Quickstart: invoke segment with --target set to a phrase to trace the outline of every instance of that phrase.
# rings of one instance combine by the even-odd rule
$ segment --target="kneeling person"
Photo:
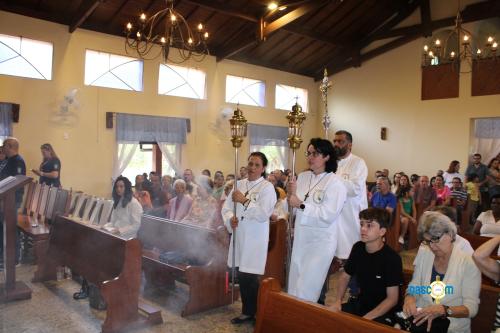
[[[393,319],[396,311],[400,310],[399,293],[399,288],[403,281],[402,262],[400,256],[382,241],[390,224],[390,214],[383,208],[369,208],[360,212],[361,241],[355,243],[338,281],[337,298],[331,309],[340,310],[392,326],[395,323]],[[354,275],[360,287],[361,291],[357,298],[351,298],[348,303],[341,304],[350,279]]]

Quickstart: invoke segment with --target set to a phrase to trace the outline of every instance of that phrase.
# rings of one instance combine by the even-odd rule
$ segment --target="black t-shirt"
[[[345,265],[345,272],[351,276],[355,276],[360,289],[359,299],[362,315],[364,315],[373,309],[387,297],[386,288],[393,286],[401,286],[403,282],[402,260],[399,255],[392,249],[389,246],[385,245],[378,251],[374,253],[367,253],[364,242],[358,241],[353,247],[349,257]]]
[[[54,171],[58,171],[59,173],[58,177],[56,178],[52,178],[41,176],[39,182],[42,184],[51,185],[56,187],[60,187],[60,176],[61,164],[59,159],[57,158],[52,158],[42,162],[40,166],[40,170],[45,173],[49,173]]]
[[[19,155],[9,157],[5,166],[1,171],[0,176],[1,181],[9,176],[26,175],[26,166],[23,158]],[[15,197],[16,205],[19,206],[22,201],[24,190],[25,189],[21,188],[16,191]]]

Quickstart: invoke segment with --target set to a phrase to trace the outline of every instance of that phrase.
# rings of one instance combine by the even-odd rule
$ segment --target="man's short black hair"
[[[359,218],[362,219],[366,220],[375,221],[380,225],[380,228],[384,228],[388,229],[390,227],[391,223],[391,216],[389,212],[385,209],[383,208],[371,207],[361,211],[359,214]]]
[[[348,140],[351,144],[353,140],[352,137],[351,133],[347,131],[343,130],[340,130],[336,132],[335,135],[345,135],[347,140]]]

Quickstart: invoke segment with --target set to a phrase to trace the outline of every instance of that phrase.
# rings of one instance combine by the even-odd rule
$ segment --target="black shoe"
[[[255,321],[255,317],[250,316],[246,316],[242,315],[245,316],[242,318],[241,316],[231,319],[231,323],[236,325],[238,324],[242,324],[246,322],[253,322]]]
[[[75,300],[79,300],[88,298],[88,293],[84,290],[80,290],[80,291],[73,294],[73,297]]]

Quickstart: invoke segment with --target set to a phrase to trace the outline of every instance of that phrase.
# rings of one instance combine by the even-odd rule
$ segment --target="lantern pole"
[[[237,181],[236,176],[238,173],[238,150],[241,146],[243,139],[246,135],[247,126],[247,122],[243,115],[242,111],[239,108],[239,104],[238,104],[232,118],[229,120],[230,124],[231,132],[231,141],[235,151],[234,155],[235,177],[233,189],[233,194],[237,189]],[[232,303],[234,303],[235,297],[234,298],[235,288],[235,280],[236,268],[235,264],[236,238],[236,229],[233,229],[232,235],[233,239],[232,246],[232,258],[231,295]],[[238,203],[234,202],[233,211],[233,216],[236,217],[237,215],[237,204]]]
[[[299,149],[302,142],[302,127],[306,117],[301,106],[297,103],[292,107],[292,111],[288,113],[287,117],[286,117],[289,123],[289,129],[288,139],[289,147],[292,151],[292,164],[291,173],[292,177],[295,177],[296,150]],[[289,204],[289,217],[287,227],[287,259],[286,266],[286,290],[288,290],[288,282],[291,262],[292,244],[292,230],[294,218],[293,211],[293,207]]]
[[[329,80],[327,70],[325,67],[324,72],[324,77],[322,80],[322,82],[319,87],[324,106],[324,113],[322,123],[324,131],[324,137],[327,141],[328,139],[328,131],[330,127],[331,123],[331,121],[328,112],[328,100],[327,102],[328,90],[332,87],[332,83]]]

